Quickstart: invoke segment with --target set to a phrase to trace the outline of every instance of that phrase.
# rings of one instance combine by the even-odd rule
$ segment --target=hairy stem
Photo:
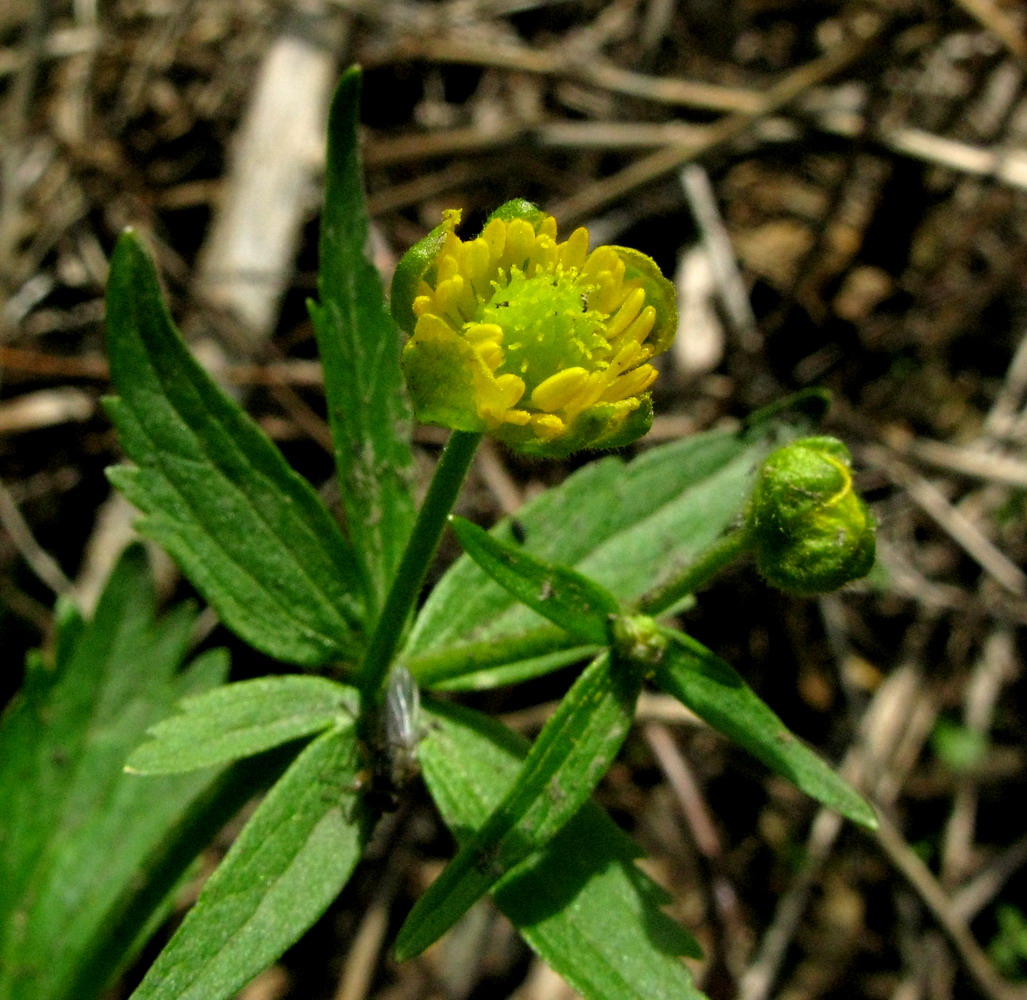
[[[640,613],[652,615],[659,615],[675,605],[680,600],[698,590],[728,565],[750,548],[750,539],[748,529],[743,527],[724,535],[703,552],[696,561],[689,565],[677,576],[650,591],[639,599],[637,607]]]

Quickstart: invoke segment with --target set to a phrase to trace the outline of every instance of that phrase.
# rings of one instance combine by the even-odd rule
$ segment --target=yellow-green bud
[[[747,527],[759,570],[769,583],[782,589],[807,594],[831,591],[868,573],[875,559],[875,533],[872,515],[853,487],[850,453],[842,442],[830,437],[808,437],[791,443],[770,454],[760,466],[749,507]]]
[[[392,288],[392,315],[410,337],[403,350],[403,366],[417,419],[464,431],[487,431],[522,453],[560,458],[578,449],[620,447],[647,432],[653,418],[649,387],[658,374],[649,359],[669,346],[676,330],[675,291],[650,258],[629,248],[606,246],[589,251],[588,231],[581,227],[560,244],[555,219],[524,200],[505,203],[489,219],[479,237],[465,241],[456,236],[460,212],[445,212],[442,224],[405,254],[397,269]]]

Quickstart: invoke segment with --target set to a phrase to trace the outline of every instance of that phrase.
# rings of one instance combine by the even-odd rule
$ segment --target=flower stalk
[[[382,609],[359,673],[359,686],[365,698],[376,704],[380,699],[390,667],[423,584],[427,570],[436,551],[449,514],[459,493],[481,438],[479,433],[454,431],[445,446]]]

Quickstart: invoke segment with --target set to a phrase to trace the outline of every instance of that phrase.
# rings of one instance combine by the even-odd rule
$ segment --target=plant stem
[[[403,660],[405,665],[421,685],[430,686],[469,674],[523,660],[532,659],[571,650],[587,656],[598,648],[588,646],[556,626],[545,625],[514,636],[460,644],[437,652],[429,652]]]
[[[360,670],[359,685],[365,698],[374,703],[378,701],[391,664],[420,591],[429,565],[436,551],[449,514],[462,486],[481,437],[481,433],[454,431],[445,446],[392,583]]]
[[[643,595],[638,602],[638,611],[644,614],[660,615],[686,596],[695,592],[749,548],[750,542],[748,528],[742,527],[723,536],[701,554],[698,560],[689,565],[677,576]]]

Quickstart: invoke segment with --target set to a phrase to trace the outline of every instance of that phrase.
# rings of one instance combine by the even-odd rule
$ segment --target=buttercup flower
[[[603,246],[589,252],[587,229],[579,228],[560,244],[555,220],[524,200],[506,203],[490,217],[478,238],[464,241],[455,234],[461,212],[445,212],[442,224],[404,255],[393,282],[392,311],[401,328],[411,334],[403,352],[403,365],[417,419],[465,431],[486,431],[523,453],[559,458],[579,449],[618,447],[644,435],[653,421],[649,387],[658,374],[649,359],[669,346],[676,329],[675,291],[650,258],[627,247]]]

